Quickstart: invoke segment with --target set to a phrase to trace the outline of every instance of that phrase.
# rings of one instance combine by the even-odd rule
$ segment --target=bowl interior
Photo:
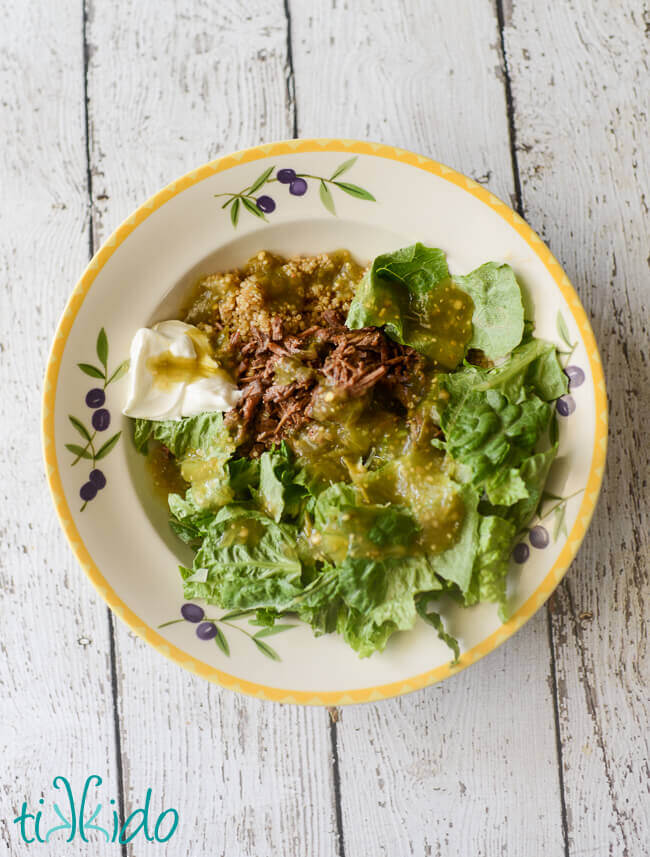
[[[296,149],[284,144],[207,165],[159,194],[118,229],[97,256],[76,289],[59,329],[48,370],[44,430],[50,481],[62,522],[83,565],[110,605],[158,649],[205,676],[265,696],[309,702],[375,698],[409,690],[450,674],[448,649],[423,622],[411,632],[395,635],[384,653],[362,661],[335,634],[318,639],[303,625],[277,638],[282,661],[270,664],[253,651],[241,634],[232,635],[230,658],[197,638],[188,622],[161,629],[159,625],[176,617],[184,598],[176,565],[191,563],[191,554],[169,530],[165,502],[154,493],[145,461],[132,447],[130,421],[120,415],[125,392],[123,379],[106,389],[112,429],[123,433],[103,464],[109,484],[82,510],[79,495],[82,467],[72,465],[70,415],[88,420],[83,398],[92,382],[79,368],[79,362],[93,362],[99,329],[107,333],[109,369],[127,356],[134,330],[177,315],[200,276],[240,266],[262,248],[285,255],[308,254],[347,248],[361,264],[384,252],[419,241],[446,250],[451,273],[464,274],[488,259],[511,263],[524,290],[527,313],[536,322],[536,335],[561,344],[567,336],[573,346],[570,362],[584,369],[585,381],[574,393],[576,416],[560,420],[560,453],[550,477],[550,491],[565,499],[562,522],[546,550],[531,550],[527,563],[513,564],[510,584],[514,619],[503,629],[492,604],[465,610],[446,604],[445,620],[465,652],[460,665],[466,665],[493,648],[529,618],[550,593],[573,557],[595,504],[604,457],[603,425],[606,415],[600,365],[589,325],[572,289],[548,250],[518,217],[484,189],[439,164],[391,149],[352,143],[304,141]],[[279,184],[272,187],[278,208],[267,219],[242,215],[235,229],[215,196],[248,187],[264,169],[289,167],[320,176],[331,175],[356,145],[358,154],[349,178],[374,194],[375,202],[336,192],[336,217],[324,209],[316,184],[302,197],[292,197]]]

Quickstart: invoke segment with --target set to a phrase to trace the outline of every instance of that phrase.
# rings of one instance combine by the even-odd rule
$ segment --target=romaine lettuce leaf
[[[473,298],[474,310],[472,318],[473,335],[468,347],[482,350],[490,360],[495,360],[504,356],[515,348],[521,341],[524,330],[524,313],[520,288],[511,267],[506,264],[487,262],[465,276],[454,276],[453,280]]]
[[[515,405],[494,388],[483,392],[466,393],[458,397],[451,395],[449,401],[442,414],[441,423],[446,439],[446,448],[453,458],[470,468],[473,484],[484,487],[492,502],[507,502],[508,493],[514,498],[513,502],[524,496],[522,482],[512,470],[531,454],[536,443],[548,424],[551,414],[551,407],[532,394]]]
[[[351,304],[346,323],[349,328],[354,329],[370,326],[384,326],[387,335],[401,343],[406,341],[404,314],[408,312],[410,301],[424,296],[438,283],[449,277],[445,254],[441,249],[424,247],[420,242],[416,244],[375,258],[370,269],[361,280]]]
[[[492,503],[496,504],[511,505],[518,501],[528,497],[528,491],[525,483],[521,476],[519,467],[504,468],[498,472],[485,483],[485,489],[488,497]]]
[[[392,632],[411,629],[416,621],[415,597],[419,592],[440,589],[440,584],[426,558],[421,555],[399,559],[376,560],[364,558],[349,558],[335,568],[330,568],[325,574],[326,585],[315,591],[308,604],[301,605],[298,609],[299,615],[322,632],[337,630],[363,658],[383,649]]]
[[[284,440],[279,448],[264,452],[260,458],[259,475],[259,488],[251,491],[259,507],[277,522],[284,518],[295,518],[299,512],[302,498],[307,494],[306,488],[302,485],[295,482],[296,472],[293,462],[293,456]]]
[[[557,398],[556,393],[563,394],[567,391],[567,380],[558,363],[556,350],[554,344],[538,339],[530,339],[519,346],[511,353],[507,360],[498,367],[486,369],[467,364],[460,370],[444,377],[446,389],[458,395],[471,392],[485,392],[491,389],[497,390],[506,396],[510,401],[515,403],[526,397],[528,392],[532,392],[544,401],[551,401]]]
[[[551,405],[541,397],[555,394],[563,385],[554,347],[540,340],[530,340],[514,350],[507,361],[500,367],[488,370],[468,365],[456,373],[440,376],[441,404],[441,424],[445,434],[445,448],[453,458],[470,470],[472,483],[486,492],[490,503],[495,506],[510,506],[522,502],[521,510],[528,509],[531,490],[529,470],[522,470],[526,461],[534,455],[536,446],[547,428],[552,412]],[[531,514],[538,502],[534,501]]]
[[[404,556],[418,534],[420,529],[410,510],[401,504],[374,504],[363,501],[356,487],[343,483],[335,483],[319,494],[312,507],[313,523],[319,549],[330,562],[340,563],[347,557]]]
[[[536,394],[545,401],[552,401],[566,394],[568,390],[568,379],[561,367],[558,358],[556,347],[551,343],[540,340],[533,340],[544,344],[540,354],[530,365],[527,372],[525,383],[531,387]]]
[[[185,542],[194,546],[203,539],[209,525],[214,517],[214,511],[198,508],[193,501],[189,492],[187,492],[188,496],[184,498],[177,494],[168,494],[168,504],[171,515],[169,523],[175,534]]]
[[[183,479],[191,484],[186,495],[201,509],[216,509],[233,499],[233,492],[229,486],[229,475],[225,466],[235,450],[235,443],[223,422],[222,413],[214,412],[178,420],[158,421],[136,420],[134,440],[139,449],[145,449],[147,441],[152,438],[164,444],[177,459]]]
[[[438,575],[445,580],[456,584],[462,593],[467,592],[471,583],[478,546],[478,530],[480,517],[477,510],[479,499],[478,491],[470,485],[463,485],[460,490],[465,509],[463,521],[459,537],[454,545],[441,553],[433,555],[430,559],[431,564]]]
[[[199,454],[206,458],[227,452],[229,457],[234,452],[235,444],[223,423],[223,416],[219,411],[175,420],[156,421],[139,419],[135,420],[134,440],[138,449],[142,449],[150,437],[157,440],[166,446],[177,459],[182,459],[189,451]]]
[[[519,475],[525,486],[527,495],[513,504],[507,505],[502,505],[486,503],[481,503],[481,512],[485,514],[495,514],[507,519],[513,523],[516,531],[521,530],[532,517],[538,506],[551,465],[557,454],[558,448],[557,443],[545,451],[537,453],[524,460],[518,470]]]
[[[337,628],[347,642],[363,657],[382,650],[391,634],[400,630],[409,630],[414,626],[417,615],[414,598],[419,592],[439,589],[441,585],[425,556],[421,555],[398,560],[390,559],[378,564],[383,567],[383,586],[379,585],[375,576],[375,585],[371,590],[371,597],[366,600],[361,595],[360,590],[354,588],[353,581],[363,579],[355,572],[347,571],[354,565],[363,566],[363,560],[348,560],[341,593],[347,609],[340,612]]]
[[[259,459],[239,458],[231,458],[227,464],[227,469],[230,487],[236,500],[251,500],[254,492],[259,488],[260,472],[260,463]]]
[[[357,288],[345,324],[352,329],[370,326],[383,326],[387,335],[399,342],[411,346],[428,357],[437,366],[448,369],[454,369],[463,358],[471,333],[472,302],[467,293],[455,285],[450,279],[444,251],[417,244],[377,257]]]
[[[139,452],[146,454],[147,452],[147,443],[152,434],[154,422],[149,419],[135,418],[133,427],[134,431],[134,444]]]
[[[196,553],[192,575],[185,580],[184,589],[186,598],[199,597],[228,609],[260,607],[286,608],[303,590],[301,583],[301,563],[296,549],[297,527],[287,524],[278,524],[265,514],[231,503],[219,511],[208,526],[201,547]]]
[[[506,597],[506,580],[509,567],[509,559],[512,545],[516,532],[515,524],[496,516],[480,517],[478,551],[475,563],[475,578],[474,583],[476,595],[476,601],[485,601],[498,603],[502,612],[502,617],[505,621]]]

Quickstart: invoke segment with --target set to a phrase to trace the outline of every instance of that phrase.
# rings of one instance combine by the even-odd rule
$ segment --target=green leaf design
[[[248,199],[244,197],[241,197],[241,202],[246,209],[252,214],[266,221],[267,219],[263,213],[257,208],[257,206]]]
[[[559,426],[556,414],[554,412],[549,425],[549,438],[551,445],[555,445],[558,441],[559,437]]]
[[[556,495],[549,491],[544,490],[542,494],[540,500],[540,505],[542,505],[548,501],[559,501],[563,499],[561,496]]]
[[[559,504],[555,511],[554,516],[554,523],[553,540],[557,541],[558,536],[564,531],[566,531],[565,523],[566,511],[566,502]]]
[[[253,615],[256,611],[256,609],[237,609],[229,612],[220,617],[219,621],[223,621],[232,620],[246,616]]]
[[[321,201],[324,206],[332,215],[336,216],[336,213],[334,201],[330,191],[324,180],[321,180],[320,185],[319,193]]]
[[[130,363],[129,358],[120,364],[115,370],[106,383],[106,387],[113,382],[118,380],[125,375],[128,371]]]
[[[69,414],[69,420],[73,426],[82,436],[85,440],[90,441],[91,437],[90,433],[83,424],[82,422],[75,417]]]
[[[358,156],[355,156],[341,163],[331,175],[330,180],[333,180],[347,171],[354,165],[358,158]]]
[[[263,637],[271,636],[296,627],[296,625],[290,624],[275,624],[275,625],[268,627],[262,629],[254,634],[254,639],[259,639]]]
[[[226,656],[230,656],[230,650],[229,645],[225,636],[219,627],[215,624],[216,631],[215,642],[216,644]]]
[[[186,620],[182,618],[180,619],[176,619],[168,621],[157,626],[159,630],[160,629],[179,623],[186,621]]]
[[[92,455],[89,450],[80,446],[76,444],[65,444],[65,448],[78,458],[92,459]]]
[[[96,350],[98,358],[106,370],[108,355],[108,342],[106,333],[103,327],[102,327],[98,335],[96,346]]]
[[[376,201],[375,197],[363,188],[351,183],[334,181],[333,184],[348,194],[356,198],[371,201]]]
[[[99,460],[105,457],[111,451],[118,441],[121,435],[121,431],[116,434],[104,444],[99,449],[95,456],[95,460]]]
[[[263,654],[271,659],[276,661],[280,661],[281,659],[279,655],[271,646],[259,639],[254,635],[251,639],[257,647]]]
[[[231,221],[232,224],[235,229],[238,223],[240,206],[240,202],[239,198],[236,198],[233,203],[230,213]]]
[[[252,194],[264,185],[267,181],[271,175],[275,167],[271,166],[262,173],[253,183],[247,190],[246,193]]]
[[[105,380],[105,373],[96,367],[90,364],[84,363],[78,363],[78,368],[80,368],[83,372],[91,377],[100,379]]]
[[[558,311],[556,319],[556,325],[558,333],[564,342],[569,348],[573,348],[573,344],[570,339],[570,335],[565,321],[561,312],[562,311]]]

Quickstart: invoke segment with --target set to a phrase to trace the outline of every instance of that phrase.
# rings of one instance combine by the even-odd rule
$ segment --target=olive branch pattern
[[[358,156],[354,156],[340,164],[329,177],[297,172],[290,168],[279,169],[274,177],[275,166],[269,167],[261,173],[253,183],[238,192],[215,194],[215,197],[228,197],[222,205],[222,209],[230,208],[230,217],[233,228],[237,227],[241,211],[245,211],[254,216],[268,222],[267,215],[273,213],[276,208],[276,200],[267,194],[257,194],[262,188],[275,182],[288,186],[290,195],[301,197],[307,192],[310,180],[319,183],[319,197],[324,207],[331,215],[336,216],[336,208],[332,188],[336,188],[345,193],[358,199],[376,202],[375,198],[370,192],[355,184],[345,181],[339,181],[340,177],[354,166]]]
[[[527,536],[531,546],[541,551],[550,545],[551,537],[554,544],[560,536],[566,537],[568,533],[566,522],[566,509],[568,501],[584,492],[584,488],[565,496],[559,496],[545,490],[541,497],[537,517],[538,523],[531,527],[525,527],[519,534],[521,539]],[[515,546],[512,552],[512,557],[516,563],[521,564],[525,563],[530,555],[530,547],[525,541],[520,540]],[[541,522],[552,517],[553,522],[551,535],[546,527]],[[551,501],[553,506],[542,512],[544,505]]]
[[[82,420],[72,415],[68,415],[69,422],[85,443],[68,443],[64,446],[74,457],[70,466],[76,466],[80,460],[89,461],[91,469],[87,480],[82,486],[79,493],[83,503],[79,511],[84,511],[87,505],[106,485],[106,476],[95,464],[106,457],[117,444],[121,435],[119,431],[100,445],[96,436],[109,428],[111,421],[110,411],[106,407],[106,387],[120,379],[128,371],[129,360],[122,361],[111,373],[108,368],[109,347],[106,333],[103,327],[99,331],[96,343],[96,354],[99,365],[87,363],[77,363],[78,368],[86,375],[102,382],[102,386],[96,386],[89,390],[85,397],[85,403],[92,411],[91,428],[88,428]]]
[[[196,624],[196,634],[199,639],[205,641],[214,640],[216,645],[226,656],[230,656],[230,647],[227,639],[220,625],[236,630],[248,637],[260,652],[270,659],[279,662],[281,658],[276,650],[263,639],[291,629],[298,626],[288,623],[268,625],[256,618],[249,619],[249,624],[253,626],[259,626],[260,630],[252,633],[243,627],[234,624],[235,619],[252,616],[257,611],[253,609],[233,610],[219,617],[210,618],[205,616],[205,611],[200,605],[188,602],[181,606],[181,618],[168,621],[157,627],[161,629],[185,621]]]
[[[585,490],[581,489],[567,496],[560,496],[546,490],[542,493],[536,517],[536,523],[532,526],[523,528],[518,535],[519,539],[513,548],[512,557],[516,563],[523,564],[530,558],[530,545],[523,539],[527,537],[531,547],[541,550],[547,548],[551,541],[556,542],[560,536],[567,536],[566,514],[567,502]],[[559,437],[558,415],[564,418],[570,417],[576,409],[576,400],[570,393],[584,383],[586,379],[585,371],[577,365],[567,365],[578,345],[578,340],[572,341],[568,326],[562,314],[559,310],[556,317],[556,330],[562,345],[556,349],[568,381],[568,393],[558,398],[555,403],[556,412],[553,416],[549,428],[549,437],[551,444],[555,444]],[[550,518],[552,519],[551,534],[543,522]],[[548,507],[550,501],[553,505]]]

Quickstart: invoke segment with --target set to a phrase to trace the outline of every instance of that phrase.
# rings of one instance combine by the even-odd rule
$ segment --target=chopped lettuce
[[[494,505],[487,502],[482,504],[482,514],[497,514],[513,523],[516,531],[520,531],[532,517],[538,507],[549,471],[553,461],[557,454],[558,446],[556,442],[548,450],[534,454],[524,460],[518,471],[520,477],[526,489],[526,496],[510,505]]]
[[[137,448],[144,450],[149,439],[157,440],[169,449],[178,462],[182,478],[191,485],[185,497],[201,509],[216,509],[228,503],[234,496],[229,484],[226,466],[235,450],[235,443],[223,422],[223,414],[216,412],[201,414],[197,416],[165,421],[136,420],[134,438]]]
[[[352,329],[368,326],[383,326],[387,334],[398,342],[408,344],[427,356],[438,366],[452,370],[458,365],[468,347],[482,350],[491,361],[502,358],[521,343],[524,332],[524,311],[520,287],[510,265],[488,262],[466,275],[450,277],[445,255],[442,250],[417,244],[378,256],[360,282],[350,308],[346,323]]]
[[[295,482],[296,470],[293,464],[292,456],[287,445],[283,442],[279,449],[273,449],[261,454],[259,469],[259,488],[250,490],[262,509],[278,523],[283,516],[293,518],[298,514],[301,501],[307,492],[305,488]]]
[[[416,620],[415,597],[419,592],[441,588],[425,556],[413,556],[402,560],[390,559],[374,564],[373,572],[367,572],[376,584],[369,599],[362,598],[360,588],[363,581],[362,569],[369,564],[367,560],[348,560],[344,575],[342,595],[346,608],[340,612],[337,628],[347,642],[363,657],[382,650],[391,634],[396,631],[412,629]],[[349,567],[356,564],[354,571]]]
[[[194,546],[203,539],[213,518],[213,513],[209,510],[202,509],[196,506],[188,491],[188,497],[184,498],[177,494],[169,494],[168,503],[171,514],[170,523],[171,528],[182,541]]]
[[[458,372],[440,377],[441,425],[445,434],[445,448],[450,455],[469,470],[471,483],[484,491],[492,505],[508,507],[522,502],[521,509],[529,509],[534,480],[532,474],[537,468],[536,462],[529,463],[549,424],[553,409],[548,400],[560,389],[559,366],[550,345],[540,340],[531,340],[513,351],[508,360],[496,369],[484,369],[468,365]],[[543,478],[547,475],[551,459],[547,463]],[[538,504],[535,500],[530,515]]]
[[[241,457],[230,459],[227,464],[227,470],[230,487],[236,500],[251,500],[255,491],[259,488],[260,474],[260,459],[250,459]]]
[[[475,564],[473,586],[474,591],[467,601],[485,601],[497,603],[504,616],[506,608],[506,581],[509,565],[509,557],[516,529],[512,523],[497,516],[488,516],[480,518],[478,549]]]
[[[531,454],[538,439],[548,424],[551,414],[551,407],[533,395],[516,404],[497,391],[491,389],[484,392],[465,393],[458,397],[452,394],[442,414],[441,424],[446,438],[446,449],[454,459],[470,468],[473,484],[485,489],[492,502],[508,504],[520,499],[525,488],[514,470]],[[513,496],[513,500],[505,499],[508,494]]]
[[[479,496],[477,490],[470,485],[465,485],[462,489],[462,494],[465,510],[461,531],[455,544],[446,550],[431,557],[432,564],[439,577],[457,586],[462,593],[466,593],[471,584],[475,560],[478,548],[478,530],[480,517],[478,511]]]
[[[297,531],[295,526],[278,523],[260,512],[233,504],[219,510],[205,530],[203,542],[195,557],[192,574],[185,580],[184,591],[187,598],[200,597],[229,609],[259,607],[286,608],[302,590],[301,580],[302,569],[296,546]]]
[[[316,535],[311,539],[327,561],[338,562],[350,557],[405,555],[408,547],[414,540],[420,529],[410,510],[399,504],[374,504],[361,501],[358,490],[346,483],[335,483],[320,493],[313,504],[313,527]]]
[[[411,303],[416,304],[439,283],[449,277],[445,254],[441,249],[424,247],[421,243],[376,257],[371,267],[358,286],[345,323],[349,328],[354,329],[370,326],[384,326],[388,336],[403,344],[408,339],[408,323],[406,317]]]
[[[504,356],[515,348],[521,341],[524,330],[524,312],[520,289],[511,266],[488,261],[466,276],[454,276],[454,282],[471,296],[474,306],[472,319],[473,335],[468,347],[482,350],[489,359],[495,360]]]
[[[444,251],[418,244],[377,257],[357,288],[346,321],[347,326],[353,329],[369,326],[383,326],[387,335],[401,343],[409,345],[424,354],[437,366],[449,369],[455,368],[463,358],[471,333],[472,302],[467,293],[454,285],[449,275]]]
[[[526,382],[540,398],[546,401],[552,401],[566,394],[568,390],[568,379],[560,365],[556,349],[553,344],[542,340],[533,340],[537,343],[541,343],[539,356],[531,362],[526,375]]]
[[[135,419],[134,440],[139,451],[145,449],[147,441],[151,438],[163,443],[177,459],[181,459],[187,454],[194,452],[207,458],[216,453],[228,452],[228,458],[235,451],[234,443],[223,423],[223,414],[217,412],[200,414],[194,417],[187,417],[176,420],[155,421],[142,419]]]
[[[398,560],[394,558],[379,560],[364,558],[348,558],[337,567],[328,567],[304,600],[300,599],[296,611],[320,633],[337,630],[362,658],[383,649],[389,637],[396,631],[412,629],[416,619],[415,597],[419,592],[440,590],[441,586],[425,556],[414,556]]]

